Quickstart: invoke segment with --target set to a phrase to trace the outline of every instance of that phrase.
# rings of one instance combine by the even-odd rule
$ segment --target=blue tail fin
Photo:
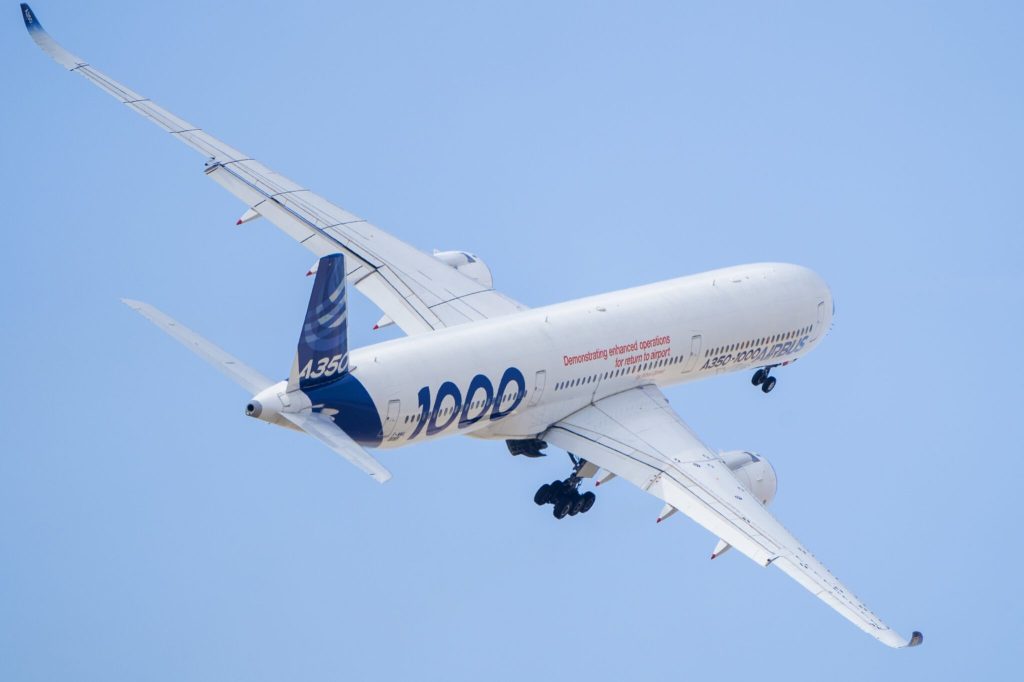
[[[289,378],[288,390],[309,389],[338,380],[348,372],[347,318],[348,314],[344,256],[340,254],[333,254],[320,259],[298,345],[296,360]]]

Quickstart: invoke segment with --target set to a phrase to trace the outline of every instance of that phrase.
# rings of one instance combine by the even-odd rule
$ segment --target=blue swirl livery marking
[[[347,297],[344,258],[341,254],[333,254],[320,259],[298,345],[299,387],[304,390],[316,387],[336,380],[348,373],[347,317]]]
[[[383,439],[383,425],[377,408],[368,392],[361,382],[351,374],[346,373],[338,379],[316,386],[304,391],[312,403],[313,410],[329,416],[335,424],[354,440],[362,445],[369,447],[379,446]]]

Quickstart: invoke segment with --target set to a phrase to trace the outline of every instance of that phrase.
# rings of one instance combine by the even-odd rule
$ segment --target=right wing
[[[651,384],[606,397],[551,426],[539,437],[581,457],[603,469],[629,481],[683,513],[762,566],[775,565],[862,630],[891,647],[917,646],[924,639],[918,631],[908,640],[890,628],[849,591],[775,519],[765,506],[744,488],[718,455],[706,446],[674,412],[661,392]]]
[[[349,280],[408,335],[516,312],[526,307],[339,207],[268,168],[119,83],[63,48],[44,30],[28,4],[20,4],[25,24],[35,43],[61,65],[83,77],[207,158],[206,174],[276,226],[319,257],[342,251],[347,257]]]

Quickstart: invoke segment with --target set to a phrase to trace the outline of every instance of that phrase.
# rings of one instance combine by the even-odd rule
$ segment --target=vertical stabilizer
[[[289,376],[288,391],[311,389],[337,380],[348,372],[347,316],[347,297],[344,258],[342,254],[333,254],[320,259],[298,344],[296,358]]]

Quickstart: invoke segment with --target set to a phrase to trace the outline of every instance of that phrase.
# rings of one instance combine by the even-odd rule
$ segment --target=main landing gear
[[[771,370],[779,365],[772,365],[758,369],[752,377],[751,382],[754,386],[761,386],[761,390],[766,394],[772,391],[776,384],[776,378],[769,375]]]
[[[531,439],[519,440],[506,440],[507,447],[513,456],[522,455],[531,458],[537,458],[546,456],[543,451],[547,446],[546,442],[536,438]]]
[[[590,491],[580,494],[578,490],[582,480],[578,475],[587,461],[568,453],[574,465],[572,474],[566,480],[558,480],[541,485],[535,494],[534,501],[539,507],[549,503],[553,505],[553,514],[556,519],[561,519],[568,515],[572,516],[589,511],[592,507],[596,500],[596,495]]]

